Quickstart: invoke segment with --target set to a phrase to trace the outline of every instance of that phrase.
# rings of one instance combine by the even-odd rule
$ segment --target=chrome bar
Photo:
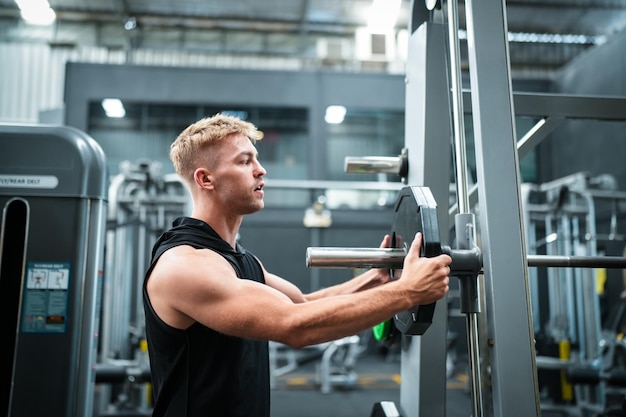
[[[380,268],[401,269],[406,253],[404,249],[394,248],[349,248],[327,247],[308,247],[306,253],[306,265],[310,268]]]
[[[527,255],[527,264],[531,267],[544,267],[599,268],[607,268],[626,269],[626,257],[616,256],[570,256],[548,255]]]
[[[397,182],[360,181],[336,181],[314,180],[290,180],[269,178],[265,178],[265,186],[269,188],[278,189],[314,190],[323,189],[341,189],[365,191],[400,191],[404,184]]]
[[[310,268],[380,268],[401,269],[407,252],[401,248],[355,248],[333,247],[308,247],[306,253],[306,266]],[[542,255],[527,255],[527,265],[530,267],[609,268],[626,269],[626,257],[616,256],[564,256]],[[455,263],[455,254],[460,251],[452,249],[450,255]]]
[[[466,327],[468,331],[467,335],[468,349],[468,353],[470,356],[469,365],[470,369],[472,396],[473,412],[472,416],[476,416],[479,417],[483,415],[483,404],[481,392],[481,370],[478,321],[477,312],[466,313]]]
[[[362,157],[357,157],[347,156],[344,161],[344,171],[347,173],[383,173],[400,174],[403,162],[401,157],[366,156]]]
[[[466,147],[463,102],[463,96],[461,76],[459,42],[458,1],[448,1],[448,25],[450,56],[450,75],[452,95],[454,141],[455,151],[457,205],[458,203],[460,213],[470,213],[468,189]]]

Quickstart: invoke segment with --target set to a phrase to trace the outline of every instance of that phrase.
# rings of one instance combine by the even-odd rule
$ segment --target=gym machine
[[[478,275],[483,273],[483,254],[476,244],[475,236],[471,231],[476,227],[471,223],[464,223],[465,216],[457,216],[456,230],[462,230],[469,238],[464,245],[459,245],[454,249],[441,244],[436,211],[437,205],[428,187],[408,186],[401,190],[397,199],[391,232],[391,248],[353,248],[311,247],[307,249],[306,260],[307,267],[322,268],[386,268],[391,270],[392,279],[398,279],[402,273],[402,266],[410,243],[416,232],[421,232],[423,236],[422,256],[431,257],[444,253],[452,256],[451,275],[460,278],[460,311],[467,315],[469,355],[473,362],[478,355],[478,325],[473,324],[475,314],[480,312],[479,296],[477,283]],[[435,304],[415,306],[411,309],[397,315],[390,321],[381,324],[379,339],[390,344],[398,343],[400,335],[423,336],[433,322]],[[626,268],[626,258],[617,256],[573,256],[551,255],[528,255],[526,259],[529,267]],[[591,369],[577,368],[570,375],[573,381],[582,381],[590,378]],[[472,375],[475,379],[475,395],[480,395],[480,375]],[[470,363],[471,372],[478,373],[478,364]],[[608,378],[613,381],[620,381],[618,375]],[[474,401],[480,403],[480,399],[475,397]],[[592,373],[599,379],[598,373]]]
[[[484,404],[489,404],[488,414],[539,416],[538,395],[526,274],[519,204],[518,164],[506,43],[506,24],[503,1],[466,2],[467,27],[472,87],[472,113],[474,117],[481,224],[482,255],[477,257],[475,223],[469,209],[471,196],[467,190],[462,119],[464,113],[458,59],[458,30],[456,2],[448,2],[450,57],[446,58],[446,35],[436,2],[413,2],[406,76],[406,107],[405,146],[409,164],[404,183],[429,187],[404,188],[396,205],[397,217],[393,224],[403,227],[402,231],[393,231],[391,236],[413,236],[423,221],[416,221],[417,208],[424,209],[430,222],[425,228],[434,240],[428,240],[437,252],[438,242],[445,242],[448,236],[439,236],[438,230],[448,231],[451,125],[454,125],[458,214],[455,219],[458,250],[467,251],[473,263],[481,258],[485,279],[489,339],[490,382],[484,379],[483,367],[488,361],[484,354],[481,365],[478,338],[478,312],[483,308],[479,304],[476,271],[468,271],[462,285],[467,321],[474,417],[483,416]],[[447,333],[447,305],[438,302],[437,308],[427,307],[422,315],[420,305],[400,317],[404,329],[420,336],[402,339],[401,368],[401,407],[406,416],[444,416],[446,381],[445,368]],[[497,154],[497,160],[484,163],[482,158]],[[499,65],[493,65],[493,56],[503,57]],[[500,85],[486,94],[485,86]],[[411,220],[403,219],[411,211]],[[491,207],[501,208],[491,214]],[[492,391],[486,389],[494,381]]]
[[[147,414],[151,406],[150,389],[150,373],[145,332],[143,307],[141,299],[143,278],[149,262],[152,246],[161,233],[167,230],[176,217],[187,215],[191,212],[191,199],[185,186],[176,174],[162,174],[160,163],[146,160],[140,160],[135,163],[124,161],[119,165],[119,173],[111,177],[108,192],[108,203],[104,281],[102,303],[100,346],[96,368],[96,381],[94,409],[95,416],[123,416],[136,414]]]
[[[613,323],[608,316],[604,322],[600,303],[608,266],[601,260],[610,258],[602,257],[598,264],[599,269],[565,268],[529,271],[535,333],[537,340],[537,359],[540,381],[550,401],[543,401],[542,410],[568,410],[573,407],[599,414],[622,396],[624,383],[621,361],[621,319],[619,311]],[[522,192],[526,233],[530,253],[543,253],[553,255],[595,256],[625,239],[616,230],[621,207],[626,198],[626,194],[617,190],[617,181],[610,175],[591,176],[582,171],[542,184],[522,184]],[[565,381],[559,376],[566,375]]]
[[[501,0],[465,1],[471,92],[461,91],[458,51],[458,14],[456,2],[447,2],[449,57],[445,56],[446,42],[439,1],[413,2],[406,76],[406,125],[405,149],[396,161],[371,159],[346,160],[346,167],[369,172],[397,168],[406,186],[399,192],[392,228],[392,247],[387,249],[373,248],[308,248],[307,264],[312,267],[389,267],[396,277],[400,272],[407,244],[419,230],[424,233],[424,256],[448,251],[453,260],[452,275],[460,277],[461,309],[466,315],[473,416],[537,416],[541,414],[528,273],[528,266],[595,267],[625,268],[626,261],[620,257],[526,255],[518,160],[551,132],[561,120],[570,117],[623,120],[624,100],[523,94],[513,94],[509,68],[505,2]],[[393,318],[393,328],[401,333],[402,361],[401,407],[405,417],[428,416],[445,416],[445,359],[447,306],[441,302],[434,306],[417,306]],[[471,104],[476,154],[477,184],[468,190],[463,121],[464,105]],[[519,114],[540,117],[539,121],[518,143],[515,130],[514,103]],[[453,140],[457,203],[448,208],[451,136]],[[455,226],[455,249],[450,248],[446,243],[448,224]],[[480,215],[478,228],[471,212],[477,201]],[[372,415],[383,415],[385,408],[377,404]],[[621,109],[622,115],[611,109],[611,103]]]
[[[0,206],[3,210],[0,231],[0,297],[5,315],[2,325],[4,353],[2,359],[0,403],[0,413],[4,416],[41,416],[46,415],[62,417],[87,416],[92,415],[100,297],[102,282],[107,182],[104,152],[94,140],[82,132],[68,127],[13,125],[0,125]]]

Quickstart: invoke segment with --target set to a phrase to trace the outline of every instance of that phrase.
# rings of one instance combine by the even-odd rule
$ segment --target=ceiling
[[[58,17],[53,27],[44,28],[27,25],[19,19],[19,10],[13,0],[0,0],[0,42],[45,42],[54,47],[74,48],[89,45],[131,51],[139,49],[186,50],[209,54],[225,54],[267,58],[279,56],[299,59],[311,66],[349,68],[355,60],[355,34],[358,28],[365,25],[372,0],[92,0],[48,0]],[[516,36],[510,42],[511,65],[514,77],[549,78],[564,65],[586,50],[606,41],[626,27],[626,0],[508,0],[507,5],[508,31]],[[408,28],[411,2],[403,0],[396,30]],[[375,65],[358,67],[373,70],[388,70],[388,61],[398,59],[377,57]],[[558,43],[555,37],[521,36],[528,33],[543,35],[583,35],[587,37],[560,37],[577,43]],[[463,1],[459,6],[461,27],[464,27]],[[136,21],[135,29],[126,30],[123,25]],[[330,50],[338,45],[341,49],[338,53]],[[321,52],[320,45],[326,45],[325,52]]]

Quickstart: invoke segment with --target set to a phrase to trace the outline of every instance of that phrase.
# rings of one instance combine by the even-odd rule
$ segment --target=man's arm
[[[266,284],[286,294],[295,302],[302,302],[316,300],[331,296],[354,293],[381,285],[387,283],[390,279],[389,270],[385,269],[371,269],[351,279],[336,285],[320,289],[312,293],[304,294],[294,285],[280,277],[270,273],[264,269],[266,280]],[[381,248],[389,247],[390,239],[389,235],[385,235],[380,245]]]
[[[256,282],[237,278],[229,263],[213,251],[181,247],[171,249],[161,256],[147,283],[151,303],[162,320],[174,327],[185,328],[197,321],[208,327],[229,335],[254,339],[274,340],[295,347],[301,347],[333,340],[363,331],[416,304],[428,304],[441,298],[447,293],[450,257],[446,255],[430,258],[419,258],[421,238],[414,241],[405,259],[404,272],[399,280],[352,294],[344,294],[326,297],[303,303],[296,303],[281,291]]]
[[[353,293],[361,291],[387,283],[390,280],[389,269],[371,269],[351,279],[340,284],[318,290],[305,296],[306,300],[314,300],[330,296]],[[381,248],[385,248],[389,247],[390,241],[390,235],[385,235],[379,247]]]
[[[371,269],[345,282],[329,287],[324,288],[308,294],[303,294],[297,286],[281,277],[270,273],[264,270],[267,285],[286,295],[295,303],[299,303],[311,301],[333,296],[349,294],[372,288],[389,282],[389,271],[382,269]]]

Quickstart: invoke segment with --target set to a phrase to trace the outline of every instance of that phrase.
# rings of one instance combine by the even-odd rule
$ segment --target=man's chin
[[[264,208],[264,202],[262,201],[254,207],[251,207],[247,214],[252,214],[261,210]]]

